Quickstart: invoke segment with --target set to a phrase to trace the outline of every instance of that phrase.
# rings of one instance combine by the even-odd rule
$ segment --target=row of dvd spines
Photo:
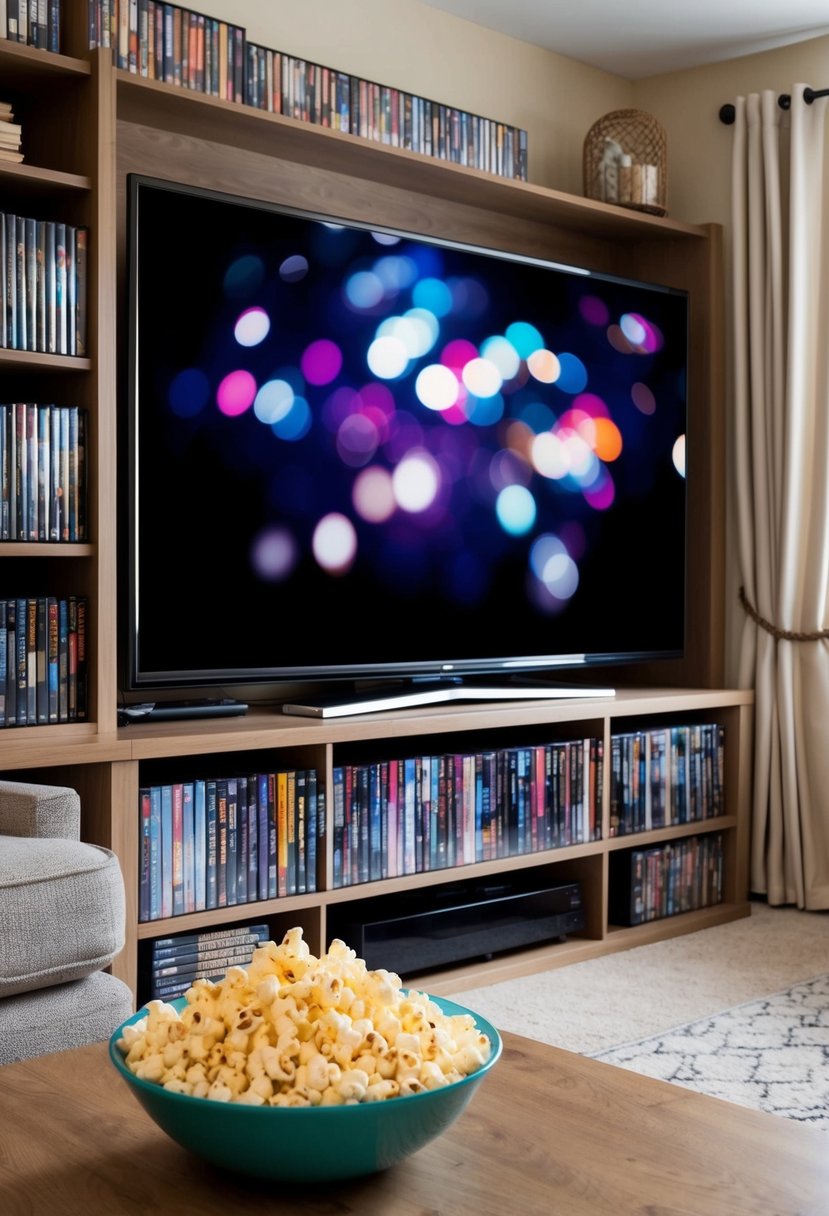
[[[611,789],[610,836],[616,836],[697,821],[722,815],[724,811],[724,728],[715,722],[669,726],[620,733],[612,735],[610,773]]]
[[[611,857],[610,888],[610,917],[616,923],[631,926],[722,903],[724,895],[724,846],[721,832],[677,840],[648,848],[616,852]]]
[[[367,80],[249,42],[246,46],[246,102],[251,106],[356,135],[367,139],[519,180],[527,179],[527,136],[522,129],[386,85]]]
[[[503,748],[476,753],[453,753],[334,767],[333,778],[333,883],[336,887],[515,856],[593,841],[600,838],[603,773],[603,742],[597,737],[532,746]]]
[[[0,211],[0,347],[25,351],[85,357],[87,350],[88,228]]]
[[[87,540],[86,481],[87,459],[87,412],[79,407],[13,403],[0,406],[0,540],[51,542],[82,542]]]
[[[139,921],[162,919],[200,910],[232,906],[317,890],[318,841],[324,840],[325,798],[315,770],[287,770],[150,785],[140,789],[139,893]]]
[[[87,599],[78,595],[65,598],[39,597],[0,598],[0,727],[37,726],[85,720],[87,716]]]

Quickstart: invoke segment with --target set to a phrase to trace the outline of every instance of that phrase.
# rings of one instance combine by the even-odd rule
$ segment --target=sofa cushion
[[[61,985],[15,995],[0,1002],[0,1065],[106,1040],[119,1025],[134,1012],[133,997],[127,985],[112,975],[98,971],[89,976]],[[56,1196],[55,1207],[61,1207]]]
[[[0,997],[76,980],[108,965],[124,946],[125,916],[124,885],[116,856],[105,848],[73,840],[19,838],[0,835],[0,922],[4,944],[0,956]]]
[[[0,781],[0,833],[20,837],[64,837],[76,840],[80,838],[80,797],[74,789],[60,786],[8,781]]]

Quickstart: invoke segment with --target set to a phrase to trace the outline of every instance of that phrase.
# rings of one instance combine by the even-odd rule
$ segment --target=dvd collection
[[[724,727],[715,723],[670,726],[615,734],[611,738],[610,780],[611,784],[610,835],[616,836],[698,821],[723,814]]]
[[[82,542],[87,539],[86,483],[86,450],[87,412],[79,407],[12,403],[0,407],[0,540]]]
[[[611,854],[610,887],[611,896],[610,917],[620,925],[630,926],[718,904],[723,901],[724,854],[722,833],[710,834],[681,839],[645,849],[624,850]]]
[[[333,773],[333,885],[337,887],[512,856],[600,839],[603,771],[602,739],[586,739],[468,753],[455,753],[335,767]]]
[[[523,129],[248,41],[244,28],[162,0],[88,0],[89,47],[111,47],[115,66],[132,73],[372,140],[513,179],[527,180],[527,134]]]
[[[152,943],[149,968],[149,998],[170,1001],[184,994],[196,979],[221,980],[231,966],[248,966],[254,951],[261,943],[270,940],[269,925],[263,924],[241,925],[214,930],[155,939]]]
[[[71,596],[66,599],[52,597],[0,598],[0,727],[41,725],[85,720],[87,716],[87,600],[83,597]]]
[[[325,836],[325,796],[315,770],[289,770],[149,785],[140,789],[139,921],[149,921],[317,890],[317,848]]]
[[[88,228],[0,212],[0,297],[5,305],[0,311],[0,347],[43,353],[83,356],[87,353]]]

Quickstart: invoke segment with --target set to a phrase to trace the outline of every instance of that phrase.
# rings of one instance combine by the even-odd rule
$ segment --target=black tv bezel
[[[155,189],[374,232],[509,261],[547,267],[599,281],[615,283],[672,295],[686,300],[686,462],[690,422],[689,389],[690,291],[656,282],[589,269],[562,262],[413,231],[388,224],[371,223],[142,173],[126,174],[127,228],[126,304],[128,385],[126,391],[126,443],[122,450],[122,485],[126,482],[128,543],[118,549],[123,558],[119,581],[127,596],[119,595],[123,663],[121,681],[123,694],[181,690],[220,690],[272,685],[278,698],[291,700],[291,690],[310,686],[327,688],[390,687],[408,682],[481,681],[529,679],[598,668],[640,665],[644,663],[681,660],[688,654],[688,554],[689,502],[687,464],[685,475],[683,550],[683,595],[682,646],[673,649],[540,655],[504,655],[454,660],[447,659],[313,665],[286,665],[250,668],[190,668],[165,671],[143,670],[140,663],[140,612],[138,570],[140,543],[139,465],[138,302],[140,298],[138,196],[144,186]],[[612,694],[612,690],[594,690],[594,694]]]

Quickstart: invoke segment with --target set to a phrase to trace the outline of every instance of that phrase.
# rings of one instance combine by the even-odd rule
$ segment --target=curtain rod
[[[732,125],[735,120],[736,113],[734,104],[723,104],[719,111],[719,117],[721,122],[727,125]],[[803,90],[803,100],[810,106],[817,97],[829,96],[829,89],[815,90],[807,86]],[[788,110],[791,105],[791,95],[782,93],[778,98],[778,105],[781,109]]]

